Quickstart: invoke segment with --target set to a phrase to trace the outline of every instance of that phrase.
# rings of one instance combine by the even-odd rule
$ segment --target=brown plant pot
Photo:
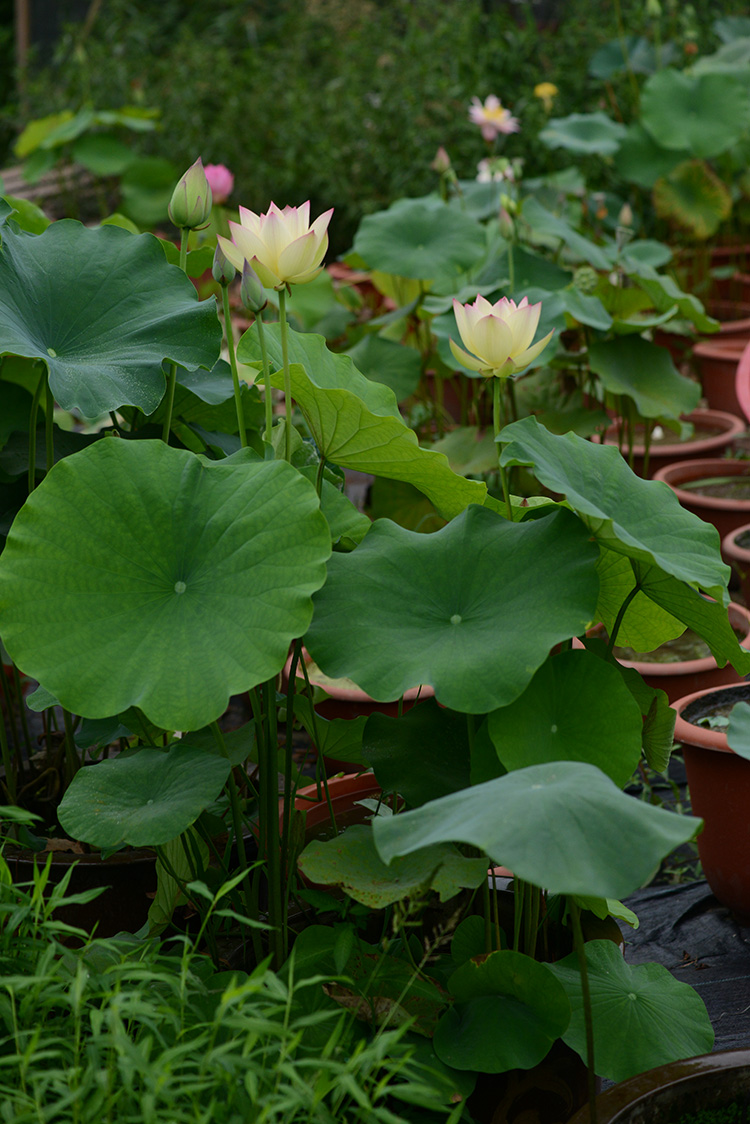
[[[721,669],[711,655],[703,658],[667,663],[643,660],[637,661],[618,659],[620,665],[637,670],[649,686],[666,691],[670,704],[690,693],[705,689],[712,689],[741,682],[741,677],[729,663]],[[750,650],[750,610],[741,605],[733,603],[727,608],[731,627],[745,630],[741,645]],[[596,630],[591,630],[592,634],[596,635]]]
[[[54,918],[98,937],[110,937],[122,931],[135,932],[146,922],[151,901],[148,895],[156,890],[156,853],[145,849],[133,849],[119,852],[103,860],[98,853],[77,854],[69,852],[53,852],[49,883],[56,886],[73,866],[67,895],[104,887],[103,893],[89,903],[66,906],[55,911]],[[41,872],[47,860],[48,853],[8,847],[3,854],[15,883],[33,882],[35,867]]]
[[[722,554],[733,568],[739,579],[740,586],[746,604],[750,606],[750,547],[741,546],[738,540],[746,533],[750,540],[750,521],[730,533],[722,541]]]
[[[747,321],[747,330],[743,333],[719,336],[696,343],[693,352],[693,363],[702,388],[703,394],[710,408],[730,413],[739,416],[744,416],[735,388],[737,372],[741,357],[750,339],[750,321]]]
[[[719,410],[707,409],[697,409],[688,415],[683,415],[681,420],[692,423],[697,429],[716,429],[720,431],[710,436],[693,438],[681,442],[677,441],[651,446],[649,452],[649,476],[668,464],[677,461],[717,455],[747,428],[747,423],[742,417]],[[637,475],[643,475],[645,449],[641,439],[633,445],[633,468]],[[616,424],[605,431],[605,444],[618,445],[618,428]],[[643,426],[637,426],[636,434],[643,432]]]
[[[654,473],[654,479],[667,483],[674,491],[682,506],[716,527],[722,539],[750,520],[750,500],[707,496],[686,489],[681,485],[704,478],[729,476],[750,477],[750,461],[737,459],[701,458],[701,459],[681,461],[666,466]]]
[[[660,1066],[615,1085],[596,1098],[598,1124],[668,1124],[704,1113],[707,1119],[714,1119],[712,1113],[736,1103],[746,1107],[750,1099],[750,1049],[740,1049],[703,1055]],[[569,1124],[590,1124],[589,1109],[587,1105],[571,1119]],[[746,1118],[742,1112],[738,1118]]]
[[[713,712],[723,704],[735,705],[738,701],[750,702],[750,684],[744,683],[735,686],[700,691],[684,696],[673,705],[677,713],[674,739],[682,745],[693,814],[704,819],[704,826],[698,837],[698,849],[705,877],[715,897],[732,911],[741,925],[750,923],[750,761],[732,751],[722,730],[706,728],[697,724],[701,718]]]

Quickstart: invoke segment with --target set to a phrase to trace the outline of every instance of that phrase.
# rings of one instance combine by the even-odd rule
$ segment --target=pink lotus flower
[[[500,134],[508,134],[520,131],[520,123],[501,103],[495,95],[489,95],[483,104],[478,97],[472,97],[472,103],[469,109],[469,120],[481,128],[482,136],[486,141],[491,142]]]
[[[234,186],[234,175],[225,165],[205,165],[205,174],[212,191],[214,203],[221,205],[229,198]]]
[[[258,215],[240,205],[240,223],[229,222],[233,240],[218,235],[218,240],[226,256],[240,273],[246,260],[252,266],[265,287],[279,289],[291,283],[301,284],[310,281],[320,273],[328,244],[327,228],[334,209],[327,211],[310,224],[309,217],[310,204],[308,200],[298,208],[287,206],[282,210],[271,202],[268,213]]]
[[[449,340],[453,355],[462,366],[485,375],[503,377],[518,373],[542,352],[553,333],[549,332],[543,339],[530,346],[538,325],[542,304],[529,305],[528,298],[524,297],[518,305],[511,299],[504,297],[493,305],[479,294],[474,303],[463,305],[457,299],[453,300],[454,313],[461,338],[469,352]]]

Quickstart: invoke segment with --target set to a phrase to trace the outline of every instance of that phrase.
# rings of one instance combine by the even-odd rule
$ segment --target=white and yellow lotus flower
[[[454,298],[453,305],[457,326],[466,351],[450,340],[450,346],[455,359],[465,368],[490,376],[505,377],[516,374],[530,364],[545,348],[553,333],[549,332],[544,338],[531,346],[538,325],[542,302],[530,306],[526,296],[517,304],[505,296],[493,305],[484,297],[479,294],[473,304],[462,304]]]
[[[287,206],[282,210],[272,202],[267,213],[258,215],[240,205],[240,223],[230,222],[231,240],[222,236],[218,239],[228,260],[241,272],[245,261],[249,262],[265,287],[279,290],[289,284],[301,284],[313,280],[320,272],[328,244],[327,230],[333,209],[327,211],[310,224],[308,200],[298,208]]]

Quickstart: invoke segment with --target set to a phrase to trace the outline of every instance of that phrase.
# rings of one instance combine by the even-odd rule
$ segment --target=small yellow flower
[[[518,305],[511,299],[504,297],[493,305],[479,294],[474,303],[463,305],[456,299],[452,300],[457,325],[462,341],[470,351],[465,351],[450,340],[450,347],[455,358],[463,367],[490,376],[506,377],[522,370],[543,351],[553,333],[549,332],[543,339],[530,347],[538,324],[541,310],[541,302],[531,306],[525,296]]]
[[[549,113],[552,108],[553,101],[559,92],[557,87],[553,83],[545,81],[536,85],[533,92],[535,96],[543,101],[545,111]]]
[[[282,210],[271,202],[268,213],[258,215],[240,205],[240,223],[230,222],[232,241],[220,235],[218,240],[228,260],[241,272],[245,261],[249,262],[266,288],[282,289],[287,284],[300,284],[310,281],[319,274],[328,245],[327,227],[334,209],[327,211],[310,224],[309,215],[310,204],[308,200],[298,208],[289,206]]]

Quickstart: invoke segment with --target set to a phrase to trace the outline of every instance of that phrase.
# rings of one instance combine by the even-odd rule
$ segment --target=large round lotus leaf
[[[720,225],[731,214],[732,200],[728,187],[703,160],[691,160],[681,163],[666,176],[657,180],[653,189],[654,206],[658,215],[686,229],[696,238],[705,239],[714,234]]]
[[[703,1000],[688,982],[675,979],[665,966],[654,963],[627,965],[620,949],[610,940],[587,941],[585,949],[591,1001],[596,1073],[609,1080],[619,1082],[653,1067],[710,1052],[714,1042],[714,1032]],[[576,953],[547,966],[563,985],[571,1004],[572,1016],[563,1040],[585,1059],[586,1055],[586,1026],[580,973]]]
[[[303,634],[312,614],[311,594],[323,583],[331,539],[313,487],[285,462],[251,462],[248,453],[223,462],[208,462],[159,442],[106,439],[56,464],[16,518],[0,561],[0,607],[5,645],[21,669],[44,684],[67,709],[90,718],[106,717],[137,705],[158,727],[195,730],[218,718],[231,696],[279,673],[292,639]]]
[[[506,949],[465,962],[449,979],[448,986],[456,1001],[440,1020],[434,1034],[435,1051],[442,1061],[458,1069],[475,1069],[487,1073],[498,1073],[517,1068],[526,1069],[533,1067],[545,1057],[555,1040],[562,1036],[570,1020],[570,1003],[563,988],[549,970],[548,966],[518,952]]]
[[[389,521],[378,520],[355,552],[331,556],[327,583],[315,598],[315,616],[305,642],[315,662],[331,677],[347,676],[380,701],[393,701],[410,687],[432,684],[439,702],[461,712],[483,713],[509,703],[521,693],[554,644],[581,632],[589,622],[597,601],[596,550],[582,524],[568,510],[558,509],[550,516],[524,523],[512,523],[488,509],[473,504],[444,528],[430,536],[408,531]]]
[[[594,765],[566,761],[530,766],[444,797],[411,811],[373,821],[374,842],[384,862],[438,843],[457,842],[479,847],[489,858],[512,869],[518,877],[553,892],[622,899],[644,883],[665,856],[692,837],[702,822],[690,816],[673,814],[624,794]]]
[[[666,149],[685,149],[695,156],[705,158],[715,157],[735,145],[750,124],[750,97],[746,88],[733,77],[723,74],[708,74],[698,77],[670,68],[664,68],[649,79],[641,94],[641,120],[644,128]]]
[[[409,278],[430,280],[456,274],[474,264],[486,251],[486,237],[483,228],[472,218],[447,206],[439,200],[406,199],[398,201],[386,210],[364,217],[355,237],[353,252],[361,256],[369,268]]]
[[[648,565],[655,564],[667,573],[702,589],[718,600],[726,603],[729,571],[721,560],[716,529],[684,509],[669,488],[636,477],[616,448],[586,441],[571,433],[561,437],[549,433],[532,416],[505,427],[499,436],[504,446],[501,459],[504,465],[532,465],[535,476],[548,488],[564,495],[601,543],[610,549]]]
[[[575,113],[563,118],[551,119],[539,135],[539,140],[550,148],[561,148],[579,154],[590,154],[611,155],[617,151],[620,141],[625,135],[626,127],[600,112],[586,114]]]
[[[112,225],[89,229],[70,219],[51,224],[40,236],[18,235],[4,227],[0,250],[0,352],[39,359],[47,365],[53,398],[66,410],[77,408],[87,418],[130,404],[150,413],[156,409],[165,391],[164,361],[170,360],[187,369],[212,368],[218,357],[222,335],[213,302],[199,303],[195,289],[180,270],[167,264],[158,242],[150,235],[133,235]]]
[[[620,786],[625,786],[640,760],[642,724],[640,708],[625,684],[618,668],[587,652],[568,651],[548,660],[538,671],[520,698],[509,706],[493,712],[488,718],[489,732],[501,763],[510,770],[546,762],[565,760],[586,762],[596,765]]]
[[[189,827],[206,807],[218,797],[229,773],[230,760],[178,743],[166,753],[157,749],[145,748],[132,755],[108,759],[79,771],[67,791],[59,809],[60,823],[73,838],[101,848],[111,848],[126,844],[134,846],[159,846],[177,837]]]

